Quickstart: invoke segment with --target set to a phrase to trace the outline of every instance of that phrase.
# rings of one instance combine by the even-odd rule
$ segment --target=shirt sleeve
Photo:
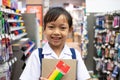
[[[26,66],[22,73],[20,77],[20,80],[39,80],[40,76],[40,71],[41,73],[40,68],[40,64],[38,52],[38,49],[37,49],[35,50],[34,50],[28,59],[28,60],[26,64]]]
[[[79,51],[75,50],[78,63],[77,61],[77,80],[85,80],[90,79],[90,76],[86,66],[84,63],[84,62]]]

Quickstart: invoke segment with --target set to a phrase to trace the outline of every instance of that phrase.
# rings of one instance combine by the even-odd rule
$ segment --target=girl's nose
[[[60,34],[60,30],[56,28],[53,33],[56,34]]]

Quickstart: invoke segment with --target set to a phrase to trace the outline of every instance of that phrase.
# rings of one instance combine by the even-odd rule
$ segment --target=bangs
[[[54,21],[58,20],[56,19],[61,15],[56,13],[52,13],[48,15],[50,15],[51,16],[47,16],[46,21],[45,19],[46,23]]]

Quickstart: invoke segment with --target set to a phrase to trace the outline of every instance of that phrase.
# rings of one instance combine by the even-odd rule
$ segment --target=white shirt
[[[40,76],[40,71],[41,73],[40,66],[41,66],[39,58],[38,49],[35,49],[30,56],[27,63],[25,68],[23,72],[20,77],[20,80],[39,80]],[[55,54],[55,53],[51,48],[48,43],[46,43],[43,48],[42,54],[44,54],[44,58],[55,59],[72,59],[72,54],[69,47],[66,45],[64,47],[59,57]],[[78,60],[77,69],[77,80],[86,80],[90,78],[90,76],[84,63],[81,57],[80,52],[75,49],[76,56],[77,62]]]

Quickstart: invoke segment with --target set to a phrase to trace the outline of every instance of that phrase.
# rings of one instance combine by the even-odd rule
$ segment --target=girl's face
[[[50,22],[46,24],[46,29],[45,27],[44,33],[51,47],[63,47],[65,43],[67,37],[70,31],[71,32],[72,31],[69,27],[68,23],[64,15],[60,15],[56,21]]]

